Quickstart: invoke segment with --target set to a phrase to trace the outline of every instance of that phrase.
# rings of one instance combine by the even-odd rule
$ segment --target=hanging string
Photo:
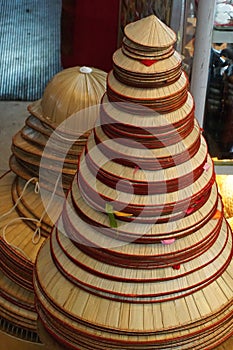
[[[17,207],[23,196],[26,190],[30,183],[31,183],[35,182],[35,186],[34,191],[36,194],[39,193],[40,190],[39,185],[38,178],[34,177],[30,179],[29,179],[24,186],[22,192],[20,196],[17,200],[12,208],[7,212],[1,215],[0,218],[1,219],[6,216],[12,213],[16,207]]]
[[[37,220],[37,224],[36,225],[37,227],[32,237],[32,243],[34,244],[38,244],[40,240],[41,236],[41,224],[44,217],[47,213],[50,206],[54,198],[58,185],[59,182],[61,177],[61,173],[60,173],[57,179],[55,184],[54,189],[47,205],[43,212],[42,216],[41,216],[40,220]]]
[[[40,216],[40,220],[34,218],[22,217],[14,218],[3,227],[3,238],[6,243],[10,246],[17,250],[22,254],[28,258],[30,260],[31,260],[23,250],[9,242],[8,241],[6,237],[7,233],[6,231],[8,227],[16,222],[21,221],[28,221],[35,222],[36,224],[36,228],[33,234],[32,239],[32,243],[36,245],[40,242],[41,236],[41,227],[42,221],[47,213],[48,210],[54,198],[60,178],[61,178],[61,173],[60,173],[57,179],[55,184],[54,189],[50,198],[48,204],[44,210],[41,217]],[[5,216],[10,214],[17,206],[19,202],[22,198],[28,186],[31,182],[36,181],[37,185],[35,187],[34,191],[37,195],[40,191],[40,187],[37,178],[31,178],[31,179],[27,181],[20,196],[17,200],[14,206],[7,212],[3,214],[0,218],[5,217]]]
[[[41,193],[40,192],[40,186],[38,180],[35,185],[34,192],[37,194]]]

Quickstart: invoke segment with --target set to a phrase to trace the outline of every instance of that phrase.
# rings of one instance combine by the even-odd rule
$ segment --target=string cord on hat
[[[1,219],[12,213],[17,207],[30,183],[36,182],[35,183],[34,191],[37,195],[40,191],[40,188],[38,180],[38,178],[34,177],[32,177],[32,178],[28,180],[24,186],[21,194],[17,200],[12,208],[6,212],[1,215],[0,218]],[[8,242],[7,238],[6,237],[6,231],[8,227],[9,226],[15,222],[27,219],[27,220],[32,221],[33,219],[21,217],[20,217],[13,219],[7,224],[3,227],[2,232],[2,237],[5,242],[10,246],[17,250],[26,257],[30,260],[31,260],[23,250],[16,246]]]
[[[1,219],[6,216],[12,213],[16,208],[21,200],[26,190],[30,183],[31,183],[35,182],[35,186],[34,191],[37,195],[40,191],[40,188],[38,180],[38,178],[34,177],[30,179],[29,179],[24,186],[22,192],[20,196],[17,200],[14,205],[10,210],[5,213],[1,215],[0,214],[0,219]]]
[[[54,189],[48,203],[41,216],[39,220],[34,218],[22,217],[15,218],[10,221],[3,227],[2,232],[2,236],[5,242],[10,246],[17,250],[22,254],[28,258],[30,260],[31,260],[22,249],[14,245],[9,242],[8,241],[6,237],[7,233],[6,231],[9,226],[17,222],[22,220],[35,222],[37,227],[33,233],[32,238],[32,243],[36,245],[40,242],[41,236],[41,225],[42,221],[47,213],[50,206],[54,198],[61,176],[61,174],[59,174],[55,184]],[[14,206],[7,212],[0,216],[0,219],[10,214],[16,208],[23,196],[28,186],[31,182],[36,181],[34,192],[39,195],[40,189],[39,183],[37,178],[31,178],[31,179],[27,181],[20,196],[17,200]]]

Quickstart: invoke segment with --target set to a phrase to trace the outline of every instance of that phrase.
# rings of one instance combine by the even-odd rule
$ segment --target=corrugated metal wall
[[[22,100],[29,101],[39,99],[42,95],[47,82],[61,69],[60,56],[60,40],[61,0],[0,0],[0,100]]]

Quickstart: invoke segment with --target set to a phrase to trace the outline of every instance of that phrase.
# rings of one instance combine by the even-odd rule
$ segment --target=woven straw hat
[[[153,48],[164,48],[169,47],[175,44],[176,40],[176,35],[174,31],[173,31],[155,16],[151,15],[140,20],[129,24],[125,27],[124,32],[126,37],[135,43],[143,46],[147,46]]]
[[[1,272],[0,273],[1,299],[0,300],[1,312],[1,316],[5,318],[3,319],[15,327],[16,335],[17,337],[17,326],[19,332],[24,330],[26,340],[32,340],[32,334],[37,332],[37,320],[38,316],[34,308],[34,293],[27,290],[14,283],[14,282]],[[26,337],[26,333],[29,333],[28,335],[31,336],[31,339]],[[25,329],[29,330],[26,332]]]
[[[40,169],[44,169],[43,174],[46,173],[42,186],[47,189],[52,190],[57,175],[61,170],[63,174],[63,186],[66,191],[69,187],[77,168],[77,159],[83,149],[90,131],[94,124],[98,115],[100,101],[106,89],[106,73],[98,69],[86,67],[72,67],[74,68],[65,69],[54,76],[45,89],[42,99],[29,105],[28,108],[31,114],[27,119],[24,127],[14,136],[12,144],[12,151],[13,155],[10,160],[10,167],[16,174],[26,180],[28,180],[33,176],[39,177],[39,173]],[[41,163],[42,155],[45,161]]]
[[[148,68],[140,66],[141,62],[131,62],[132,56],[118,50],[113,57],[114,66],[107,79],[107,91],[103,98],[100,110],[100,123],[94,127],[78,163],[78,169],[68,193],[62,216],[53,232],[40,250],[36,262],[34,284],[37,311],[44,326],[61,344],[74,349],[115,350],[207,349],[216,346],[232,334],[233,288],[232,269],[233,239],[231,230],[223,214],[223,204],[217,190],[213,163],[208,153],[207,146],[194,115],[193,99],[188,91],[188,81],[184,73],[178,74],[173,83],[149,88],[146,84],[159,76],[162,80],[180,69],[174,50],[167,63],[164,56],[159,69],[155,62]],[[143,55],[157,51],[166,55],[175,41],[175,34],[153,15],[125,27],[125,35],[137,57],[142,50]],[[137,85],[141,78],[143,85]]]
[[[139,87],[129,86],[122,83],[115,77],[113,71],[108,74],[107,83],[107,91],[110,101],[115,102],[131,102],[135,104],[135,110],[136,108],[136,104],[140,104],[146,107],[151,108],[156,111],[163,113],[169,112],[175,110],[179,108],[183,105],[187,98],[187,91],[189,82],[185,74],[186,73],[182,73],[178,80],[167,86],[163,86],[156,88],[142,88],[143,86]]]
[[[108,254],[108,263],[101,262],[101,255],[107,257],[107,251],[102,251],[100,256],[97,249],[87,251],[74,245],[68,238],[58,231],[51,236],[51,243],[47,242],[41,250],[37,259],[35,283],[36,303],[39,315],[43,323],[56,338],[63,343],[76,348],[83,343],[94,349],[108,349],[114,345],[116,349],[128,348],[141,349],[161,349],[161,342],[177,346],[177,339],[181,348],[188,346],[200,346],[204,348],[213,342],[209,329],[214,333],[214,339],[217,343],[225,337],[231,326],[231,321],[227,316],[232,310],[232,306],[228,302],[221,289],[222,281],[227,288],[231,288],[230,280],[226,278],[232,267],[229,252],[225,244],[233,244],[226,226],[223,222],[220,237],[213,246],[206,252],[204,247],[193,260],[182,261],[181,267],[178,271],[170,266],[150,269],[148,260],[144,268],[137,269],[132,258],[132,246],[128,246],[128,250],[119,249],[113,254]],[[161,251],[157,261],[161,263],[162,255],[168,248],[161,245]],[[224,271],[220,266],[222,259],[229,267]],[[145,255],[137,256],[137,264],[144,261]],[[222,332],[219,331],[219,321],[223,324]],[[166,263],[169,258],[169,254],[164,256]],[[142,246],[134,251],[144,251]],[[46,265],[48,269],[45,276],[44,272]],[[204,306],[207,299],[209,308]],[[166,326],[163,321],[167,315]],[[200,317],[200,306],[203,312]],[[149,319],[146,323],[140,320]],[[61,287],[62,295],[58,292]]]
[[[173,46],[176,40],[176,34],[168,27],[157,18],[152,15],[145,18],[140,21],[138,21],[128,24],[125,28],[125,37],[123,38],[122,49],[123,53],[130,58],[135,59],[140,61],[147,66],[153,65],[154,62],[163,60],[168,58],[174,54],[174,48]]]
[[[56,126],[61,123],[67,118],[77,112],[90,106],[99,104],[102,96],[106,88],[106,73],[103,71],[96,68],[83,66],[85,67],[76,67],[68,68],[56,74],[48,84],[45,89],[42,99],[39,100],[29,105],[28,109],[33,115],[50,124]]]
[[[107,94],[104,95],[100,109],[100,117],[102,122],[111,124],[118,123],[123,128],[127,129],[135,127],[141,128],[145,128],[145,131],[152,132],[159,134],[173,130],[173,131],[178,128],[187,123],[191,124],[194,119],[194,103],[192,95],[188,92],[186,101],[180,108],[170,112],[170,113],[161,114],[154,111],[150,109],[138,105],[137,112],[134,111],[133,104],[117,103],[110,103]],[[132,111],[130,111],[130,104],[132,107]],[[142,115],[147,116],[142,119]]]
[[[154,87],[161,85],[168,85],[178,79],[181,73],[180,66],[181,68],[181,59],[180,54],[176,53],[168,58],[158,61],[153,64],[149,66],[144,65],[141,61],[136,60],[129,57],[124,54],[120,48],[113,54],[114,73],[120,81],[129,85],[140,86],[147,87],[145,86]]]
[[[34,230],[23,220],[19,216],[24,217],[26,214],[24,210],[28,204],[27,210],[39,214],[42,207],[38,211],[39,203],[35,200],[38,198],[32,190],[29,194],[29,187],[26,194],[17,209],[12,208],[18,198],[18,190],[22,190],[21,183],[19,187],[18,181],[22,181],[9,171],[0,180],[0,195],[2,203],[0,210],[0,238],[1,260],[0,285],[1,292],[0,303],[2,326],[5,324],[6,328],[1,330],[12,329],[12,334],[17,338],[23,338],[24,340],[33,341],[35,347],[40,342],[37,333],[37,320],[38,316],[35,309],[35,304],[32,282],[32,277],[35,258],[39,250],[40,244],[36,245],[32,243],[32,239],[35,228],[34,222]],[[40,227],[44,235],[44,221]],[[4,215],[8,210],[12,210],[10,214],[5,216]],[[40,243],[43,243],[45,237],[41,237]],[[33,217],[32,213],[27,214],[28,217]]]
[[[33,236],[34,232],[25,220],[20,220],[17,209],[14,209],[11,214],[4,216],[1,219],[0,225],[1,231],[1,248],[4,253],[2,259],[4,263],[3,271],[8,277],[12,279],[25,289],[32,290],[32,275],[33,267],[40,245],[33,244]],[[13,173],[7,173],[0,181],[0,192],[2,200],[4,203],[4,208],[1,208],[0,215],[1,215],[12,209],[14,202],[12,204],[12,197],[15,202],[19,197],[19,193],[16,191],[22,192],[22,182],[18,187],[18,180]],[[40,215],[41,211],[43,211],[43,207],[39,200],[37,205],[36,201],[39,195],[36,196],[33,190],[28,188],[27,191],[26,196],[24,196],[24,202],[20,204],[19,211],[32,210],[32,202],[35,207],[33,209],[36,214],[34,215]],[[42,236],[40,240],[41,244],[44,242],[43,231],[46,236],[46,231],[42,229]],[[12,222],[12,225],[6,228],[5,233],[3,235],[4,227]],[[42,224],[43,228],[48,224],[48,218]],[[36,224],[34,222],[34,229],[36,228]],[[13,222],[17,219],[16,223]]]
[[[118,49],[113,55],[113,62],[115,65],[128,72],[132,72],[140,74],[145,74],[146,76],[150,74],[155,74],[155,76],[161,74],[169,74],[169,71],[179,67],[181,66],[181,59],[180,55],[176,52],[170,57],[154,64],[150,66],[146,66],[136,60],[131,59],[123,54],[122,50]]]
[[[61,198],[54,200],[55,195],[64,195],[63,191],[59,192],[54,184],[62,170],[63,189],[67,190],[77,169],[77,160],[84,147],[89,131],[94,124],[97,114],[97,108],[93,108],[90,114],[83,112],[81,117],[85,119],[82,124],[85,134],[80,127],[80,121],[71,128],[59,129],[58,126],[72,114],[92,105],[98,106],[106,88],[106,73],[97,69],[85,67],[76,67],[59,72],[48,85],[42,99],[31,104],[28,108],[31,114],[27,119],[23,128],[13,137],[12,146],[12,155],[9,161],[11,169],[15,174],[10,172],[0,179],[0,192],[1,202],[5,204],[0,208],[0,250],[2,254],[0,283],[1,293],[0,304],[1,316],[14,331],[14,335],[23,335],[25,340],[34,341],[33,349],[39,341],[37,330],[37,314],[35,310],[32,280],[35,260],[40,247],[51,232],[53,226],[61,211]],[[40,178],[40,188],[44,187],[47,191],[43,191],[43,202],[41,196],[41,191],[36,192],[35,184],[38,180],[40,169],[44,170]],[[47,205],[50,203],[50,217],[46,211]],[[53,134],[53,142],[48,143]],[[41,163],[42,156],[46,162]]]
[[[148,66],[152,65],[154,62],[163,60],[168,58],[173,55],[175,51],[173,46],[171,46],[167,48],[160,49],[156,48],[153,48],[153,49],[136,44],[129,40],[128,38],[124,37],[123,39],[122,46],[122,50],[125,55],[133,59],[136,59],[140,61],[144,64]]]

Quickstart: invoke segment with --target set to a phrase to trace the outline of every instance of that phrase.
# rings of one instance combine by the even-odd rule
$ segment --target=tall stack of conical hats
[[[182,71],[180,58],[174,50],[175,34],[153,15],[126,26],[122,48],[113,55],[114,68],[108,75],[106,93],[101,104],[100,119],[90,136],[79,162],[77,175],[68,194],[62,216],[51,236],[41,248],[37,257],[34,281],[37,311],[46,330],[66,348],[79,350],[116,349],[151,350],[160,349],[210,349],[216,347],[233,333],[233,314],[232,233],[224,217],[222,203],[216,186],[214,168],[203,137],[194,115],[194,101],[188,90],[188,79]]]
[[[13,155],[10,159],[10,166],[11,170],[0,179],[0,194],[1,198],[0,219],[1,283],[0,312],[1,322],[6,330],[11,330],[15,335],[34,342],[38,342],[37,325],[37,315],[34,304],[33,277],[33,270],[36,256],[40,247],[51,232],[54,223],[59,216],[63,199],[77,169],[77,160],[86,142],[89,130],[94,124],[101,99],[106,89],[106,73],[95,68],[85,67],[73,67],[59,72],[48,84],[41,100],[34,102],[28,107],[30,114],[23,128],[13,137],[12,144]],[[63,186],[56,187],[56,178],[59,178],[59,168],[63,176]],[[87,106],[90,110],[89,114],[83,112]],[[42,165],[49,166],[40,173]],[[50,215],[47,214],[48,205],[50,209]],[[76,124],[74,130],[72,118]],[[78,113],[78,118],[73,117]]]

